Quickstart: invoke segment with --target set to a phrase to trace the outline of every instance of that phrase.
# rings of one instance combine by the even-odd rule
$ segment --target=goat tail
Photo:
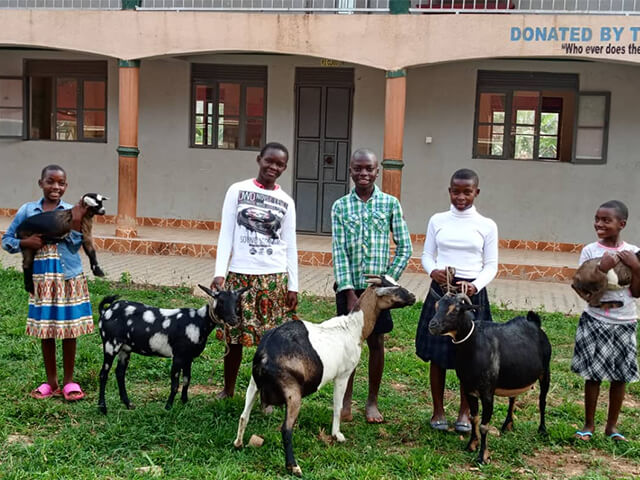
[[[528,311],[527,316],[527,321],[535,323],[540,329],[541,327],[541,319],[540,317],[536,312],[532,311]]]
[[[120,297],[117,295],[111,295],[103,298],[99,305],[99,312],[102,317],[103,313],[107,310],[107,306],[111,305],[114,301],[118,299]]]

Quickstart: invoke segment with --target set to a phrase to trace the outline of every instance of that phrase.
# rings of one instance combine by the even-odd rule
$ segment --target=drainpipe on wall
[[[400,199],[401,193],[403,158],[403,140],[406,98],[406,69],[386,71],[385,112],[384,133],[382,190]]]

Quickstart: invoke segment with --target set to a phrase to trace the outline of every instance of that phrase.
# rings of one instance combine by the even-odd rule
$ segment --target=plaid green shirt
[[[374,191],[368,202],[363,202],[353,190],[348,194],[340,198],[333,204],[331,216],[332,220],[332,246],[334,274],[337,284],[337,291],[348,289],[363,289],[367,287],[364,274],[388,274],[397,280],[405,269],[412,253],[412,247],[408,230],[398,199],[381,191],[378,187],[374,185]],[[392,234],[396,249],[394,257],[390,262],[390,232]]]

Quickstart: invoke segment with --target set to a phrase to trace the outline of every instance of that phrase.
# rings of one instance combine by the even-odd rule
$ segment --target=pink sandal
[[[66,401],[76,401],[82,399],[85,395],[78,383],[70,382],[63,387],[62,392],[63,396]]]
[[[35,389],[29,393],[31,397],[37,399],[42,399],[49,398],[55,396],[59,396],[61,393],[60,389],[58,388],[54,390],[49,384],[45,382]]]

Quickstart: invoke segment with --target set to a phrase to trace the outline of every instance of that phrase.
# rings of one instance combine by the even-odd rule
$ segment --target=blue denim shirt
[[[82,262],[78,251],[81,245],[83,237],[81,232],[72,230],[63,242],[58,243],[58,249],[65,279],[73,278],[82,273]],[[21,206],[9,227],[2,237],[2,248],[10,253],[16,253],[21,252],[20,241],[16,236],[16,231],[19,225],[27,218],[43,212],[43,197],[39,201],[29,202]],[[72,209],[72,205],[61,200],[55,210],[61,210]]]

